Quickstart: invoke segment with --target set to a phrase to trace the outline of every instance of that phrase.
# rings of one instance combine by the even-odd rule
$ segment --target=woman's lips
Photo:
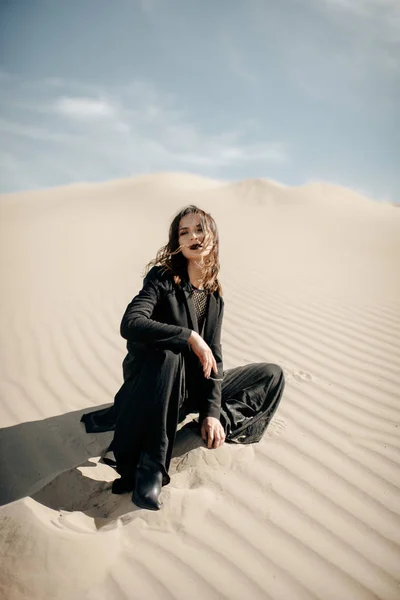
[[[188,247],[192,250],[194,250],[202,248],[201,244],[194,244]]]

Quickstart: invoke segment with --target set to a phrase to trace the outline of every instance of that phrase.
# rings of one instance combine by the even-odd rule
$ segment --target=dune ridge
[[[396,600],[400,597],[400,400],[400,286],[398,270],[400,251],[400,214],[392,205],[373,202],[352,191],[322,183],[291,188],[263,179],[240,182],[215,182],[190,175],[158,174],[98,185],[91,184],[1,197],[0,275],[3,282],[1,324],[4,335],[0,359],[1,390],[0,471],[0,596],[10,600],[126,599],[251,599]],[[136,509],[129,497],[110,494],[114,471],[98,460],[112,434],[86,435],[79,418],[89,407],[109,404],[121,384],[125,342],[118,336],[122,311],[141,285],[143,268],[166,240],[168,221],[180,207],[192,202],[212,212],[221,236],[221,275],[226,307],[222,338],[225,369],[252,362],[276,362],[284,368],[287,384],[282,404],[261,443],[250,446],[227,445],[209,452],[189,426],[180,430],[171,468],[172,483],[163,490],[163,508],[158,514]]]

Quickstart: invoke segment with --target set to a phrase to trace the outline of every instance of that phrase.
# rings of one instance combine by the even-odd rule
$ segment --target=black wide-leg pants
[[[198,403],[196,396],[198,377],[204,377],[198,358],[188,360],[183,353],[177,353],[171,350],[152,349],[147,352],[144,360],[138,363],[117,394],[114,405],[116,413],[115,433],[111,446],[116,459],[117,471],[123,476],[132,477],[142,451],[149,453],[160,465],[164,473],[164,481],[169,482],[168,471],[178,423],[187,413],[195,411]],[[222,383],[220,420],[225,430],[227,443],[254,443],[261,439],[279,403],[284,387],[284,376],[281,368],[275,364],[261,363],[254,363],[225,370]],[[200,368],[192,368],[196,361]]]

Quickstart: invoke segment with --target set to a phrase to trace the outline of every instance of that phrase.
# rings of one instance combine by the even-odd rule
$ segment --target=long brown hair
[[[145,268],[145,276],[152,267],[159,264],[164,267],[163,272],[167,271],[172,274],[174,281],[177,285],[182,285],[183,281],[188,282],[187,265],[187,260],[182,253],[179,243],[179,225],[182,218],[188,214],[198,214],[205,237],[204,242],[212,239],[213,245],[211,251],[204,259],[202,272],[203,285],[208,294],[217,291],[222,297],[222,287],[218,280],[218,275],[220,267],[219,260],[219,237],[217,227],[212,215],[193,205],[189,205],[178,212],[172,221],[169,230],[169,239],[167,244],[159,249],[155,258],[148,263]]]

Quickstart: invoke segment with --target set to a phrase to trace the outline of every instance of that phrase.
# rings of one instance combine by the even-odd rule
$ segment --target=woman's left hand
[[[203,440],[207,443],[207,448],[216,448],[220,446],[224,443],[225,439],[225,433],[223,428],[220,422],[217,418],[213,417],[206,417],[203,421],[201,427],[201,436]]]

